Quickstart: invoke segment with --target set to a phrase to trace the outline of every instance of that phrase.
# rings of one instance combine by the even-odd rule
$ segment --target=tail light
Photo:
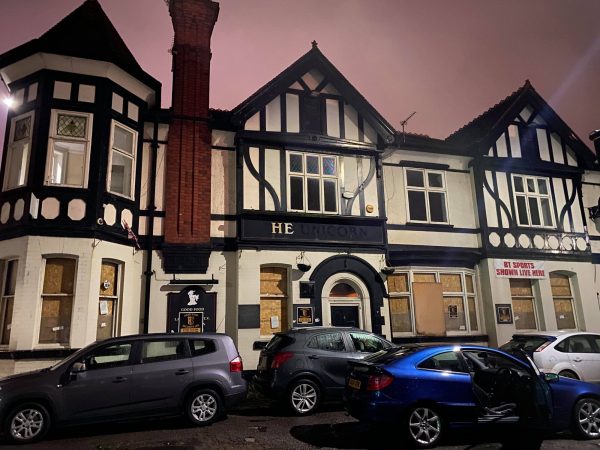
[[[547,341],[545,342],[537,348],[536,347],[535,352],[540,352],[550,345],[553,342],[551,341]]]
[[[243,370],[243,364],[242,360],[240,356],[238,356],[232,360],[229,364],[230,368],[230,372],[242,372]]]
[[[372,391],[377,391],[382,390],[388,386],[393,382],[394,378],[386,374],[378,374],[376,375],[370,375],[367,382],[367,390]]]
[[[283,364],[291,358],[292,358],[293,354],[292,352],[282,352],[275,354],[272,360],[271,367],[272,369],[276,369],[280,368]]]

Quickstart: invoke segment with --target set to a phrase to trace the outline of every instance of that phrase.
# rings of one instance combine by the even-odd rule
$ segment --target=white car
[[[522,349],[531,356],[541,371],[555,373],[561,376],[578,379],[589,382],[600,383],[600,334],[588,332],[540,331],[515,334],[509,342],[501,346],[502,350],[513,353],[517,350]]]

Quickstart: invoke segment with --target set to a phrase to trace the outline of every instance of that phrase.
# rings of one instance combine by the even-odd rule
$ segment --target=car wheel
[[[26,403],[15,408],[7,415],[5,429],[7,434],[11,440],[17,443],[31,443],[42,439],[48,431],[50,427],[50,415],[45,407],[37,403]]]
[[[434,447],[441,439],[443,427],[443,422],[441,417],[435,410],[428,406],[418,406],[410,409],[408,416],[408,433],[412,443],[418,447],[423,448],[427,448]]]
[[[309,414],[315,411],[319,404],[320,400],[320,389],[315,383],[307,379],[300,379],[302,380],[295,381],[290,388],[288,398],[290,407],[296,414],[305,415]]]
[[[574,379],[579,380],[579,379],[578,375],[574,372],[570,370],[564,370],[562,371],[561,371],[557,374],[561,377],[570,378]]]
[[[210,389],[203,389],[194,392],[189,398],[186,405],[186,410],[189,420],[196,425],[209,425],[218,419],[223,414],[223,407],[221,397],[214,391]]]
[[[585,398],[578,401],[574,407],[573,420],[573,430],[576,435],[584,439],[596,439],[600,438],[600,401],[590,398]]]

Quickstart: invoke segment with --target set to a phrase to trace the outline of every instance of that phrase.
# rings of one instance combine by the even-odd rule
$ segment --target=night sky
[[[310,49],[311,41],[316,40],[322,52],[390,123],[399,130],[401,121],[416,110],[416,114],[408,123],[407,131],[444,138],[520,87],[528,79],[559,115],[590,148],[589,133],[600,126],[600,1],[594,0],[322,0],[221,0],[219,16],[212,39],[211,108],[232,109]],[[173,34],[166,3],[162,0],[100,0],[101,5],[142,67],[163,84],[163,107],[170,106],[171,81],[169,49]],[[0,0],[0,54],[42,34],[79,5],[84,0]],[[0,137],[4,131],[6,105],[0,103]],[[7,95],[2,85],[0,97]]]

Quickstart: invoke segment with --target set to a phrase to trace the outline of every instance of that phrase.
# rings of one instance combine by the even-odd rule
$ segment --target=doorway
[[[362,280],[354,274],[346,273],[340,273],[333,276],[324,284],[323,291],[323,325],[328,326],[336,326],[353,327],[363,329],[370,331],[371,327],[370,314],[370,305],[367,287]]]
[[[331,305],[331,326],[351,327],[355,327],[360,328],[360,321],[359,309],[358,305]]]

